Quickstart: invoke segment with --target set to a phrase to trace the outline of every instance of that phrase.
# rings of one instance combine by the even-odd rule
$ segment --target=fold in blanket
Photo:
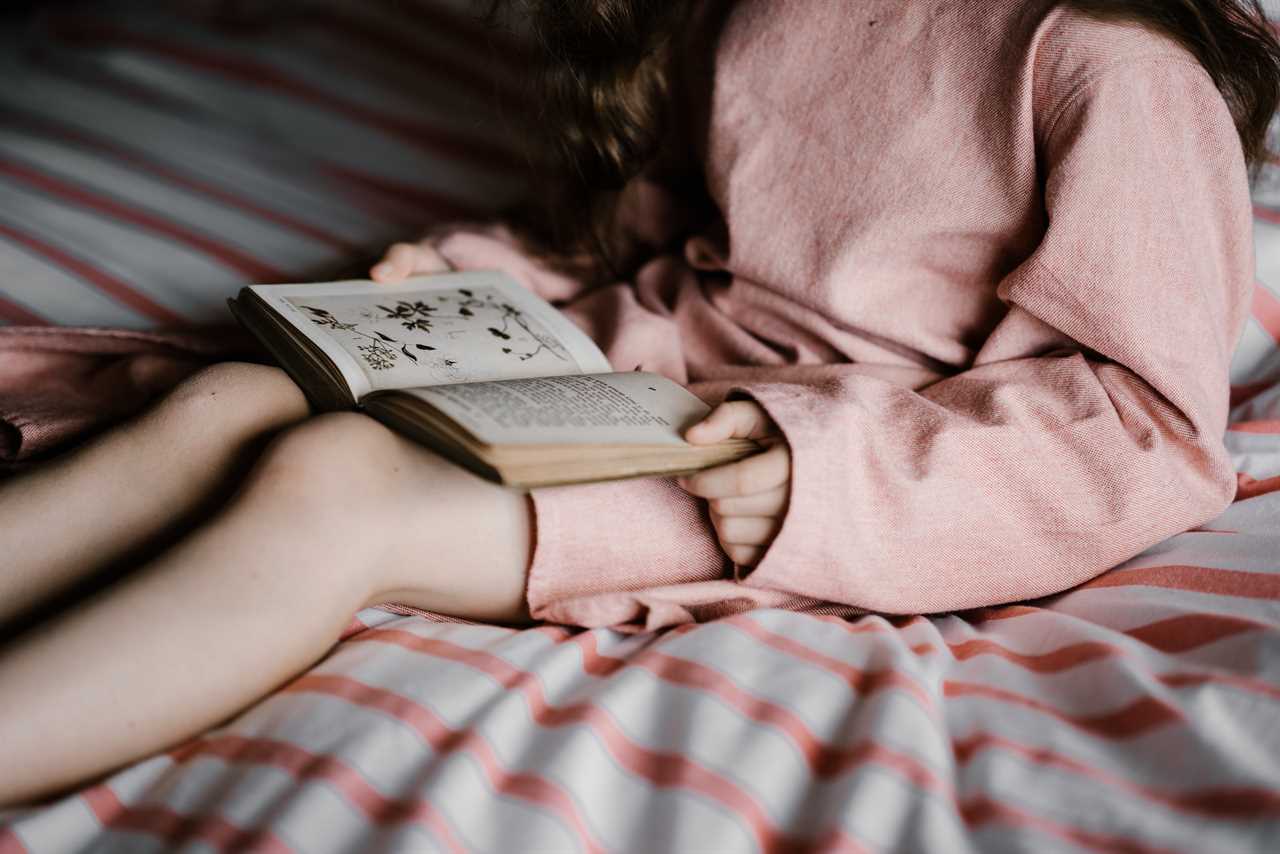
[[[266,356],[242,330],[232,327],[212,327],[160,332],[94,328],[39,327],[0,327],[0,472],[11,472],[61,449],[93,432],[138,412],[190,373],[211,362],[232,359],[264,361]]]

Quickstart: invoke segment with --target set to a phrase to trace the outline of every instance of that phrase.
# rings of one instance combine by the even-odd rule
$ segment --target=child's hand
[[[771,444],[768,450],[736,462],[711,468],[677,479],[678,484],[691,494],[708,499],[713,523],[723,549],[735,564],[749,567],[758,561],[780,527],[789,499],[790,465],[789,446],[776,425],[761,406],[751,401],[722,402],[703,420],[686,430],[685,438],[692,444],[711,444],[731,437],[752,438]]]
[[[372,267],[370,275],[374,281],[385,284],[392,284],[403,280],[411,275],[433,273],[449,272],[454,269],[449,263],[434,247],[425,241],[418,243],[397,243],[388,248],[382,260]]]

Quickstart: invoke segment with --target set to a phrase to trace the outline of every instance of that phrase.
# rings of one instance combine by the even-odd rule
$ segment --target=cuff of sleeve
[[[583,626],[619,626],[640,620],[648,630],[694,620],[686,606],[699,600],[689,586],[711,582],[728,584],[729,563],[716,538],[705,502],[685,492],[670,478],[635,478],[614,481],[536,488],[529,492],[535,507],[535,547],[527,578],[526,605],[534,619]]]
[[[554,302],[568,300],[584,289],[581,283],[568,276],[552,271],[529,256],[507,224],[495,221],[487,223],[464,223],[450,229],[428,234],[427,239],[441,255],[458,271],[479,270],[499,270],[513,277],[524,287],[546,300]]]
[[[832,509],[838,509],[842,518],[853,509],[846,506],[848,496],[840,495],[839,480],[830,475],[831,467],[845,464],[845,459],[831,459],[830,430],[849,430],[847,425],[832,425],[814,407],[815,388],[786,383],[761,383],[730,387],[725,400],[752,400],[760,405],[776,423],[789,444],[791,463],[789,499],[781,527],[754,568],[734,565],[734,579],[747,587],[771,589],[844,604],[857,605],[849,580],[850,564],[848,546],[854,538],[842,532],[838,539],[831,527]]]

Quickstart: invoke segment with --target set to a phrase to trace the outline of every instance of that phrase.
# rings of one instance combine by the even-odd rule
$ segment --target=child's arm
[[[1241,148],[1227,105],[1202,67],[1168,54],[1109,67],[1075,92],[1042,139],[1048,230],[1036,252],[1001,281],[997,292],[1009,310],[987,339],[970,369],[916,391],[849,369],[814,382],[746,382],[733,389],[758,401],[785,433],[792,455],[790,504],[779,533],[744,584],[891,612],[943,611],[1047,595],[1085,581],[1154,544],[1219,514],[1234,497],[1234,471],[1222,441],[1228,409],[1228,366],[1246,316],[1254,269],[1249,186]]]
[[[395,244],[371,271],[371,277],[384,284],[399,281],[409,275],[447,270],[503,270],[543,299],[562,304],[572,300],[588,289],[587,284],[532,257],[508,224],[500,220],[478,222],[450,222],[433,227],[417,244]],[[613,240],[624,261],[632,263],[650,256],[688,225],[674,194],[655,181],[641,174],[633,178],[619,196]]]

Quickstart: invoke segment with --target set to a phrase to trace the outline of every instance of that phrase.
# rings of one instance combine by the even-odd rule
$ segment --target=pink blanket
[[[137,412],[197,368],[217,359],[261,359],[255,344],[239,329],[214,327],[164,332],[149,332],[112,329],[15,326],[0,328],[0,472],[12,471],[69,445],[76,439]]]

